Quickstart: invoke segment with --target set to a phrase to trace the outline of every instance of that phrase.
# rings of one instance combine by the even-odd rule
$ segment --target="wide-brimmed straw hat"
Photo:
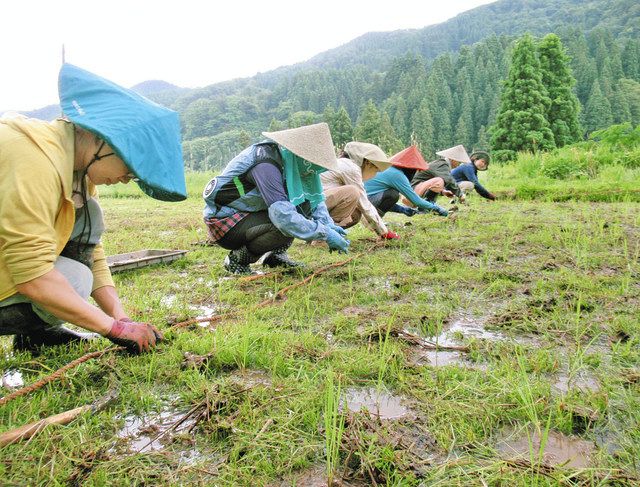
[[[344,148],[344,152],[347,153],[350,159],[359,166],[362,167],[365,159],[372,163],[379,171],[383,171],[391,166],[391,163],[388,157],[381,148],[374,144],[363,142],[352,141],[346,144]]]
[[[410,169],[424,170],[428,169],[428,165],[416,145],[412,145],[394,155],[390,159],[391,163],[396,167]]]
[[[312,163],[329,170],[336,170],[338,167],[333,143],[328,124],[323,122],[321,123],[273,132],[262,132],[263,135],[289,150],[296,155]]]
[[[163,201],[179,201],[187,198],[180,134],[180,124],[178,114],[110,81],[70,64],[63,64],[59,76],[59,88],[60,104],[64,115],[76,125],[93,133],[105,140],[136,178],[138,184],[147,195]]]
[[[436,152],[436,154],[444,158],[456,161],[462,163],[470,163],[471,160],[468,154],[463,145],[459,145],[440,151]]]

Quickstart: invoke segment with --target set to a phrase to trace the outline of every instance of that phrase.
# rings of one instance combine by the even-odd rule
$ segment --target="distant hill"
[[[182,89],[177,86],[162,80],[147,80],[149,81],[144,81],[131,87],[132,90],[144,96],[160,93],[168,91],[176,91]]]
[[[30,111],[18,112],[30,118],[35,118],[45,120],[53,120],[57,118],[61,115],[61,110],[59,104],[50,105],[37,109]]]

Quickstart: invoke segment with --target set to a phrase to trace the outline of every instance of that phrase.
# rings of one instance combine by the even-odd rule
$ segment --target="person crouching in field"
[[[224,269],[234,274],[251,274],[250,265],[264,255],[263,264],[268,267],[294,267],[302,265],[288,258],[287,251],[295,238],[307,241],[322,240],[328,243],[329,249],[347,253],[350,242],[344,238],[346,232],[334,223],[327,210],[320,180],[320,172],[338,169],[330,129],[325,122],[276,132],[262,132],[268,140],[251,145],[230,161],[221,174],[210,181],[202,192],[205,202],[204,217],[210,240],[230,251],[224,262]]]
[[[484,151],[475,151],[470,155],[471,162],[467,164],[463,164],[452,170],[452,175],[462,192],[466,193],[472,189],[474,189],[483,197],[490,200],[495,200],[496,196],[483,187],[478,180],[477,175],[477,171],[487,171],[490,160],[490,155]]]
[[[452,175],[451,174],[452,169],[463,163],[470,163],[471,161],[466,151],[462,145],[460,145],[435,153],[442,158],[428,163],[428,169],[419,171],[416,173],[411,182],[412,187],[417,194],[428,201],[435,202],[437,198],[441,194],[449,198],[457,197],[463,199],[463,194]],[[412,206],[411,202],[403,197],[401,202],[405,205]]]
[[[415,214],[416,210],[397,204],[400,195],[404,196],[408,201],[420,210],[427,211],[433,211],[442,216],[448,216],[447,210],[431,202],[421,198],[410,185],[410,181],[418,170],[424,170],[428,167],[422,155],[416,146],[411,146],[391,157],[392,167],[375,175],[364,184],[369,199],[382,217],[389,211],[401,213],[411,216]]]
[[[72,65],[66,64],[61,69],[59,83],[61,106],[66,118],[50,122],[21,117],[0,119],[0,335],[14,335],[14,350],[34,351],[43,346],[62,344],[94,338],[95,334],[77,333],[61,325],[66,322],[99,334],[135,353],[151,350],[163,336],[153,325],[134,322],[124,310],[115,288],[100,241],[104,226],[95,185],[123,183],[135,178],[145,193],[157,199],[168,201],[182,200],[186,197],[178,115],[132,92]],[[90,294],[99,307],[86,302]]]
[[[371,178],[378,172],[387,169],[391,165],[387,156],[378,146],[369,143],[353,141],[346,144],[337,161],[337,169],[323,172],[320,177],[323,185],[327,208],[332,219],[342,228],[348,228],[358,223],[362,218],[365,225],[383,239],[398,239],[399,237],[396,233],[388,230],[382,219],[367,197],[363,181]]]

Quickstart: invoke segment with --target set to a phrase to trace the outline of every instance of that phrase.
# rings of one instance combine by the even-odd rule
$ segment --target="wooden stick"
[[[37,421],[0,434],[0,448],[32,437],[39,433],[49,425],[55,424],[66,425],[77,418],[84,413],[90,411],[96,412],[103,409],[117,397],[116,392],[112,392],[91,405],[81,406]]]

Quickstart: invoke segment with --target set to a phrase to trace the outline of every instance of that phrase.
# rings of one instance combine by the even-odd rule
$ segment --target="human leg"
[[[377,193],[368,197],[372,204],[377,210],[381,217],[385,215],[396,203],[399,197],[399,192],[394,189],[387,189],[387,190]]]
[[[353,185],[347,185],[329,189],[325,191],[326,200],[325,202],[330,215],[337,225],[345,228],[352,226],[359,220],[360,214],[357,209],[358,201],[360,194],[359,189]],[[357,215],[357,219],[353,218]]]

